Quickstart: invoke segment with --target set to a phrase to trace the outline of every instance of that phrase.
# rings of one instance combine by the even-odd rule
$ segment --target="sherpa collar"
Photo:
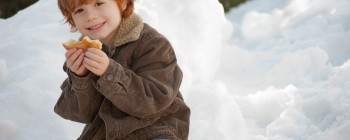
[[[138,15],[134,13],[127,18],[122,20],[115,33],[115,34],[112,39],[113,41],[112,46],[102,48],[103,50],[108,52],[108,54],[114,54],[115,48],[127,43],[138,40],[141,32],[143,30],[144,24],[142,18]],[[82,40],[83,36],[80,36],[79,40]]]
[[[143,29],[144,24],[140,16],[136,14],[132,14],[127,18],[122,20],[119,26],[116,31],[115,36],[114,34],[112,48],[121,46],[122,45],[136,40],[139,39],[140,34]]]

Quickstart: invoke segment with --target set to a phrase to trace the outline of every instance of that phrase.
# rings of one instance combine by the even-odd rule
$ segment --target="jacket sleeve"
[[[96,90],[92,84],[93,77],[92,73],[85,77],[78,77],[66,67],[66,64],[64,64],[64,71],[66,71],[69,77],[62,83],[61,88],[62,92],[54,108],[54,110],[57,114],[66,119],[74,121],[83,123],[87,123],[91,122],[96,115],[98,111],[100,105],[102,101],[102,97]]]
[[[144,118],[159,113],[167,108],[173,101],[178,93],[178,91],[182,78],[182,73],[177,64],[175,54],[169,42],[163,36],[152,36],[154,37],[139,41],[139,46],[135,49],[132,60],[130,69],[125,68],[114,60],[110,59],[110,63],[106,71],[97,82],[99,92],[105,96],[109,100],[118,108],[126,113],[139,118]]]

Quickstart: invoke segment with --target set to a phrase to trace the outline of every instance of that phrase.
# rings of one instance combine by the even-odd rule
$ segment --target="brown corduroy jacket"
[[[79,139],[85,140],[98,139],[115,140],[119,139],[146,140],[162,136],[172,139],[181,139],[185,140],[188,139],[190,110],[184,101],[179,89],[182,79],[182,72],[179,68],[173,48],[167,39],[150,26],[144,23],[138,15],[134,14],[122,21],[116,32],[113,45],[109,47],[103,45],[103,49],[110,58],[109,66],[102,76],[97,76],[91,73],[84,77],[78,77],[73,73],[64,65],[64,71],[68,73],[68,77],[61,86],[62,93],[56,104],[54,110],[57,114],[66,119],[78,122],[85,123],[86,125]]]

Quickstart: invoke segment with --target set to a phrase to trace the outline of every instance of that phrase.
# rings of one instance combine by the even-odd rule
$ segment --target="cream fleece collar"
[[[115,34],[113,38],[112,48],[118,47],[122,45],[136,40],[139,39],[140,34],[143,29],[144,23],[143,25],[143,21],[140,16],[134,13],[127,18],[122,20],[118,28],[117,29]]]

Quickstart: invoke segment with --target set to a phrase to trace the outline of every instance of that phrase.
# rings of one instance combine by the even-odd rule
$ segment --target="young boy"
[[[88,36],[92,39],[99,39],[103,44],[102,50],[90,48],[85,52],[81,50],[70,50],[65,53],[66,61],[63,68],[69,77],[61,84],[62,93],[54,109],[57,114],[66,119],[78,122],[85,123],[86,125],[79,139],[86,140],[105,140],[128,139],[133,140],[164,139],[188,139],[190,110],[184,102],[181,94],[179,90],[182,78],[182,73],[178,65],[174,51],[168,40],[148,25],[144,23],[140,17],[133,12],[134,0],[58,0],[59,7],[66,20],[71,26],[73,31],[78,31],[84,36]]]

